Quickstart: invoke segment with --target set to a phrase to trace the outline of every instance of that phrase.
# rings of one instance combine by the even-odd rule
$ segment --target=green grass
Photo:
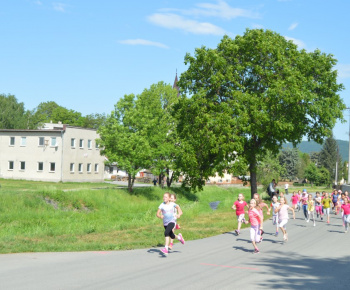
[[[135,188],[134,193],[130,194],[124,189],[117,189],[114,185],[103,183],[54,183],[12,180],[0,180],[0,253],[56,251],[81,251],[120,250],[161,246],[164,242],[162,221],[156,218],[156,212],[165,191],[157,187]],[[234,230],[237,225],[235,215],[231,208],[239,193],[243,193],[248,201],[250,196],[250,188],[207,186],[202,192],[192,193],[181,188],[171,188],[169,192],[176,192],[178,196],[178,202],[184,213],[178,221],[182,228],[181,231],[186,240],[198,239]],[[215,210],[210,209],[209,202],[220,201],[219,207]]]

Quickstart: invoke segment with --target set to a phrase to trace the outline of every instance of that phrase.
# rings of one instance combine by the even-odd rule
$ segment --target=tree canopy
[[[10,95],[0,94],[0,129],[31,129],[30,118],[30,112],[24,108],[24,102],[19,102],[14,95]]]
[[[337,83],[337,72],[334,68],[336,61],[332,55],[323,53],[319,50],[311,52],[299,50],[295,44],[277,33],[269,30],[255,29],[251,30],[247,29],[243,36],[236,36],[234,40],[226,35],[214,50],[203,46],[196,49],[194,57],[187,53],[185,59],[188,69],[181,76],[178,84],[182,94],[182,99],[175,111],[179,120],[178,129],[179,133],[185,140],[180,141],[189,145],[187,156],[193,157],[192,165],[185,168],[189,183],[195,186],[202,186],[203,180],[216,171],[230,170],[232,163],[245,161],[248,166],[251,177],[251,193],[254,194],[257,190],[256,176],[257,164],[264,156],[268,150],[276,155],[285,142],[299,143],[304,136],[321,143],[324,137],[329,135],[338,119],[342,119],[345,106],[338,93],[344,87]],[[238,155],[232,154],[235,150]]]

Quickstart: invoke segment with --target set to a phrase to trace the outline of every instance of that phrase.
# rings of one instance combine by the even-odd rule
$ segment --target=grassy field
[[[115,185],[103,183],[54,183],[12,180],[0,180],[0,253],[56,251],[83,251],[120,250],[161,246],[164,242],[162,221],[156,217],[157,208],[162,201],[162,196],[165,191],[157,187],[135,188],[133,195],[129,193],[124,189],[117,189]],[[181,231],[186,240],[198,239],[234,230],[236,226],[236,220],[235,215],[231,208],[239,193],[243,193],[248,201],[250,196],[250,188],[207,186],[202,192],[192,193],[177,187],[172,188],[168,191],[177,193],[178,197],[177,201],[185,214],[177,221],[182,227]],[[220,201],[217,210],[212,210],[209,204],[216,201]]]

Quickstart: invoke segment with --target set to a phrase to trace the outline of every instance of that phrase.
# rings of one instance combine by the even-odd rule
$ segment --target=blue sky
[[[273,30],[293,41],[301,48],[311,51],[317,48],[323,52],[333,54],[338,61],[339,82],[343,83],[346,89],[340,93],[346,105],[350,107],[350,66],[349,45],[350,23],[349,19],[350,1],[342,0],[224,0],[206,0],[150,1],[132,0],[126,1],[50,0],[2,0],[0,6],[0,32],[1,40],[0,55],[0,93],[15,95],[19,101],[25,104],[26,109],[34,109],[40,102],[54,101],[60,105],[80,112],[84,115],[94,113],[110,113],[119,98],[131,93],[138,94],[155,83],[162,81],[172,84],[177,70],[179,76],[185,70],[184,57],[187,52],[193,55],[195,48],[203,46],[215,48],[225,33],[232,37],[243,34],[246,28],[260,28]],[[349,132],[349,113],[345,112],[346,123],[342,124],[338,122],[333,133],[337,139],[348,140]]]

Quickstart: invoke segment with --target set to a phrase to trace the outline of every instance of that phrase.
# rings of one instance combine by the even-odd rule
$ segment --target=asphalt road
[[[283,242],[282,235],[275,237],[271,220],[267,220],[264,227],[266,231],[264,240],[259,246],[261,254],[252,254],[253,248],[249,240],[249,231],[244,229],[239,237],[231,232],[205,239],[186,242],[185,246],[177,242],[167,258],[162,255],[159,248],[154,248],[126,251],[54,253],[32,253],[0,255],[0,289],[31,289],[35,290],[60,289],[166,289],[285,289],[350,289],[350,232],[345,234],[340,217],[332,215],[330,224],[318,220],[315,227],[303,219],[302,212],[298,212],[295,220],[290,219],[287,228],[289,236],[288,242]],[[186,240],[185,229],[186,225],[182,225],[184,229],[183,233]],[[160,226],[160,236],[162,231]]]

